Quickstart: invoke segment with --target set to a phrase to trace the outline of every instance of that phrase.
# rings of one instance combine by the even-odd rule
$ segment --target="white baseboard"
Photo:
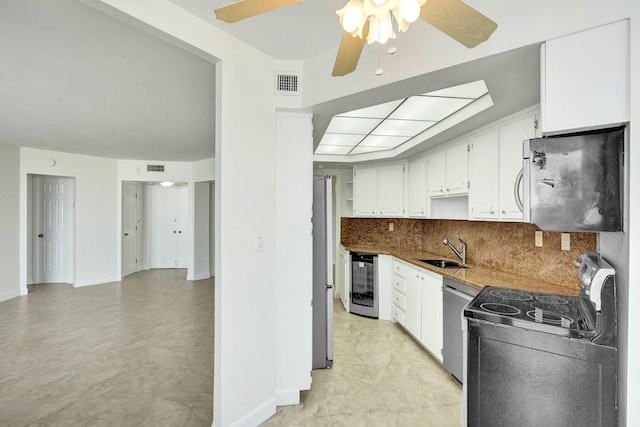
[[[20,296],[22,294],[19,289],[18,290],[14,290],[6,292],[0,293],[0,302],[3,301],[7,300]]]
[[[98,279],[86,280],[76,281],[73,283],[73,287],[76,288],[96,285],[115,282],[119,282],[121,281],[121,277],[116,276],[116,277]]]
[[[264,402],[260,405],[256,407],[244,416],[236,421],[231,423],[230,426],[235,427],[254,427],[259,425],[270,417],[275,414],[276,408],[275,397],[273,397]]]
[[[212,276],[208,273],[199,273],[201,274],[196,274],[192,280],[196,281],[198,280],[202,280],[210,278]]]
[[[279,406],[292,405],[296,405],[300,403],[300,390],[294,389],[287,390],[276,390],[276,405]]]

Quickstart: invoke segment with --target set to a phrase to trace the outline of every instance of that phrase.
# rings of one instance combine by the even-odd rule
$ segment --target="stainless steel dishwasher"
[[[481,291],[448,278],[444,277],[443,282],[444,291],[443,294],[443,362],[444,366],[461,384],[463,380],[463,359],[464,355],[463,348],[463,308]]]

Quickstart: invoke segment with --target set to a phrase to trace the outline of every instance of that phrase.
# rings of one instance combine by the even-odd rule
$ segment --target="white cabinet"
[[[336,287],[336,292],[346,311],[349,311],[349,294],[351,287],[351,267],[350,252],[345,249],[342,245],[340,245],[339,252],[339,257],[336,276],[337,276]]]
[[[443,293],[442,288],[443,284],[443,280],[442,276],[428,271],[424,271],[421,277],[421,316],[420,339],[423,345],[442,363],[443,335]]]
[[[411,159],[408,163],[408,214],[410,217],[425,218],[427,215],[427,162],[426,157],[418,157],[420,158]]]
[[[405,325],[406,297],[406,265],[393,257],[392,264],[392,304],[391,311],[392,321],[396,322],[403,326]]]
[[[394,258],[393,263],[392,308],[392,319],[399,323],[424,347],[442,363],[443,327],[442,275],[407,264]]]
[[[499,158],[498,154],[499,142],[498,144],[499,134],[498,130],[492,130],[470,138],[469,167],[469,178],[470,182],[469,197],[469,218],[478,220],[487,219],[491,220],[498,218],[498,206],[499,202],[498,191],[498,184],[499,180],[498,167]]]
[[[405,322],[404,326],[410,334],[412,334],[416,339],[420,340],[421,334],[421,300],[420,295],[422,280],[422,274],[416,269],[412,267],[407,267],[406,290],[406,301]]]
[[[523,141],[538,136],[536,127],[538,122],[536,113],[530,113],[523,117],[501,126],[499,131],[499,218],[503,221],[523,221],[523,215],[516,202],[516,192],[518,192],[521,201],[523,197],[522,184],[516,182],[523,166]],[[519,184],[517,188],[515,184]]]
[[[629,121],[629,20],[623,20],[547,41],[543,46],[541,52],[541,99],[542,131],[548,134],[617,125]]]
[[[405,213],[405,162],[394,164],[358,167],[354,168],[354,202],[354,216],[367,217],[402,217]]]
[[[468,193],[468,143],[464,142],[452,146],[444,150],[430,154],[427,160],[427,184],[429,197],[438,197],[464,195]]]
[[[377,216],[377,167],[368,167],[362,167],[354,168],[354,185],[353,183],[354,199],[353,203],[354,209],[354,216]]]
[[[516,188],[516,181],[522,168],[522,149],[524,140],[536,137],[536,129],[537,117],[535,112],[530,112],[523,116],[512,120],[498,127],[472,137],[470,141],[469,162],[469,219],[477,220],[522,221],[523,216],[516,203],[515,194],[516,190],[522,198],[522,189],[521,184]]]

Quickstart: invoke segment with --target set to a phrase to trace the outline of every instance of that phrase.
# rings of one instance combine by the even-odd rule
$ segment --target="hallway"
[[[29,295],[0,302],[0,426],[67,426],[71,425],[166,426],[210,426],[212,421],[213,389],[213,324],[214,278],[193,282],[185,280],[185,270],[164,269],[144,271],[128,276],[121,282],[78,288],[63,284],[34,285],[29,287]]]

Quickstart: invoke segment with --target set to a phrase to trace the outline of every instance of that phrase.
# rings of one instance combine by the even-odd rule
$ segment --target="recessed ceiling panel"
[[[388,150],[391,148],[385,147],[368,147],[358,146],[353,149],[349,154],[359,154],[375,152]]]
[[[337,115],[343,117],[352,117],[375,118],[386,118],[399,105],[404,101],[402,100],[398,100],[376,105],[369,107],[348,112]]]
[[[327,145],[340,146],[353,146],[358,144],[366,135],[366,134],[359,135],[355,134],[328,134],[328,133],[323,136],[319,146]]]
[[[380,123],[382,119],[361,118],[347,117],[338,117],[333,117],[327,129],[327,133],[366,134],[368,134]]]
[[[421,120],[439,121],[452,114],[456,111],[473,101],[468,99],[420,96],[416,96],[407,99],[389,118],[394,119]]]
[[[401,136],[412,137],[422,132],[437,122],[433,121],[402,120],[401,120],[389,119],[383,122],[371,132],[374,135]]]
[[[410,138],[402,136],[386,136],[374,135],[370,135],[360,142],[359,146],[364,147],[381,147],[394,148],[399,145],[405,142],[405,141]]]
[[[341,146],[323,145],[319,145],[316,149],[315,154],[319,154],[345,155],[350,153],[352,146]]]

